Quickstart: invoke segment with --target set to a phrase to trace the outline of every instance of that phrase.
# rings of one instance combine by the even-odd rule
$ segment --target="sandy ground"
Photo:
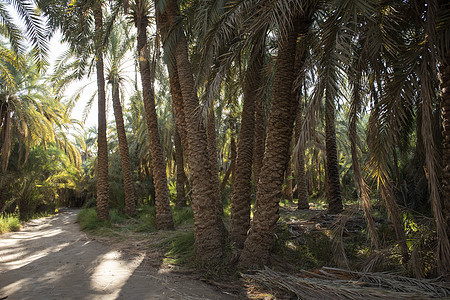
[[[198,280],[193,280],[157,267],[158,263],[143,254],[130,255],[90,238],[80,230],[75,221],[77,211],[68,210],[52,217],[39,219],[31,221],[24,226],[20,232],[7,233],[0,236],[0,300],[7,296],[7,300],[20,299],[237,299],[229,295],[224,294],[210,286]]]

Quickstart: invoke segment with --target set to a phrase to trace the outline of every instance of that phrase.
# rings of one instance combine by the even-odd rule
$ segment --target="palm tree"
[[[308,6],[309,2],[303,7],[282,7],[291,12],[287,19],[280,20],[282,26],[279,30],[277,64],[274,76],[274,88],[271,109],[268,125],[264,159],[257,187],[256,202],[253,220],[240,258],[240,265],[247,267],[260,266],[267,263],[273,239],[273,234],[278,217],[278,204],[283,180],[284,168],[288,159],[289,150],[295,114],[292,117],[292,111],[296,111],[298,102],[292,94],[295,72],[294,68],[296,55],[297,41],[299,34],[307,32],[312,21],[312,15],[315,6]]]
[[[122,62],[133,45],[133,37],[127,37],[121,44],[121,41],[128,29],[121,27],[122,30],[113,30],[108,43],[109,65],[107,72],[108,81],[111,85],[112,93],[112,98],[116,127],[119,143],[119,149],[122,166],[123,182],[125,194],[125,211],[128,215],[133,216],[136,214],[135,194],[132,179],[131,171],[129,149],[125,129],[121,102],[120,99],[120,83],[122,79],[120,67]]]
[[[17,1],[5,1],[0,7],[0,18],[2,25],[2,35],[8,39],[10,44],[15,52],[21,54],[26,53],[27,47],[25,40],[27,39],[31,41],[32,49],[30,53],[36,61],[39,69],[43,68],[47,63],[47,55],[49,43],[49,38],[50,32],[47,27],[46,21],[42,18],[40,10],[36,8],[33,1],[23,0]],[[25,33],[20,29],[20,25],[16,24],[12,13],[11,6],[19,18],[23,22]],[[3,51],[2,56],[6,54]]]
[[[156,224],[159,229],[174,229],[172,216],[170,208],[169,196],[166,171],[159,133],[157,117],[155,105],[153,83],[154,85],[154,75],[156,54],[155,52],[151,67],[150,62],[150,54],[147,39],[148,14],[149,10],[148,8],[150,4],[148,1],[136,1],[134,9],[135,19],[135,25],[137,28],[137,46],[139,66],[142,84],[144,105],[148,130],[150,145],[150,151],[152,159],[152,169],[155,186]],[[158,49],[158,44],[154,49]]]
[[[107,138],[106,131],[107,127],[106,116],[106,103],[105,82],[103,58],[103,29],[103,20],[102,3],[96,0],[93,4],[93,9],[95,28],[95,37],[94,41],[95,47],[96,69],[98,96],[98,148],[97,159],[98,163],[97,172],[97,215],[99,220],[105,220],[109,219],[109,214],[108,195],[109,191],[108,170],[108,159]]]
[[[175,148],[175,158],[177,171],[176,178],[177,186],[177,190],[176,207],[182,207],[186,206],[186,195],[185,191],[186,177],[184,170],[184,164],[183,149],[181,139],[177,126],[175,126],[174,142]]]
[[[295,151],[296,154],[294,158],[297,174],[297,182],[298,204],[298,209],[309,209],[309,201],[306,177],[305,168],[305,149],[300,149],[297,151]],[[299,103],[299,105],[295,122],[295,141],[298,141],[301,133],[303,121],[303,103]],[[298,98],[301,99],[301,97]]]
[[[440,91],[441,104],[443,124],[443,189],[443,203],[447,226],[447,236],[450,236],[450,163],[450,87],[450,49],[440,51],[439,56],[440,60],[439,69]],[[448,6],[445,6],[445,1],[440,1],[440,5],[441,11],[448,11]]]
[[[187,154],[187,162],[190,170],[192,189],[192,205],[194,213],[195,254],[198,259],[204,261],[216,260],[222,257],[223,229],[222,221],[217,212],[217,206],[215,201],[219,196],[213,193],[219,189],[215,186],[216,181],[211,179],[216,175],[211,173],[211,166],[207,148],[207,139],[205,125],[200,121],[201,115],[198,111],[199,102],[196,91],[192,68],[189,60],[187,42],[183,30],[175,26],[180,15],[177,1],[166,1],[165,10],[161,12],[161,5],[159,1],[155,1],[157,17],[157,25],[165,42],[165,49],[169,55],[169,73],[176,71],[183,102],[183,107],[176,106],[174,101],[174,108],[178,119],[180,108],[184,112],[186,128],[186,137],[188,149]],[[167,42],[170,27],[174,27],[176,42],[170,43]],[[172,79],[177,78],[172,74]]]
[[[249,59],[249,65],[243,90],[244,92],[241,127],[240,127],[238,144],[236,162],[237,167],[234,174],[231,212],[231,221],[230,240],[237,248],[243,248],[244,244],[250,224],[251,177],[252,172],[255,119],[255,104],[258,100],[257,96],[260,83],[264,59],[264,50],[263,45],[255,44]]]
[[[14,85],[7,84],[1,79],[2,88],[0,95],[3,110],[0,121],[1,168],[0,195],[0,213],[4,212],[7,206],[13,203],[7,196],[8,188],[14,178],[11,174],[10,162],[13,161],[12,168],[17,172],[28,162],[30,151],[33,147],[44,145],[53,145],[67,153],[71,163],[79,168],[80,163],[80,155],[70,142],[67,137],[61,130],[72,122],[67,117],[66,110],[60,100],[52,95],[41,75],[40,66],[25,57],[19,56],[20,68],[16,69],[11,63],[8,68],[8,73]],[[13,200],[18,198],[13,196]]]

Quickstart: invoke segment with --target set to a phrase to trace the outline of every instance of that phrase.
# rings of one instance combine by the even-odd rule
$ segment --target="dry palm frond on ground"
[[[279,290],[290,294],[298,299],[363,299],[367,300],[372,299],[424,299],[445,297],[450,296],[450,284],[446,283],[429,280],[422,280],[384,273],[367,273],[355,272],[341,269],[324,267],[315,272],[303,271],[297,276],[287,274],[274,271],[266,267],[265,270],[258,271],[254,275],[244,274],[242,276],[251,282],[274,291]]]

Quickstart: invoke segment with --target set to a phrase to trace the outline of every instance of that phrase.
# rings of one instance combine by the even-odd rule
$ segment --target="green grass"
[[[8,215],[4,216],[0,216],[0,234],[2,234],[8,232],[16,231],[20,230],[21,226],[21,222],[19,220],[18,216],[11,215]]]
[[[110,211],[110,219],[107,221],[99,221],[97,218],[96,208],[89,208],[81,210],[77,217],[77,221],[80,225],[82,230],[96,231],[97,234],[104,233],[106,228],[116,231],[128,231],[142,233],[150,233],[156,231],[155,207],[144,206],[137,209],[137,216],[134,218],[130,218],[122,214],[114,209]],[[193,225],[193,212],[191,207],[184,207],[182,208],[172,208],[173,220],[176,227]]]
[[[174,221],[174,225],[177,227],[183,225],[193,225],[193,211],[191,207],[185,207],[181,208],[173,208],[172,211]]]
[[[164,262],[172,264],[184,264],[192,260],[194,256],[194,231],[189,231],[187,232],[182,232],[173,237],[172,240],[166,248],[166,250]]]
[[[89,209],[85,209],[81,210],[77,216],[77,222],[80,223],[80,226],[82,230],[94,230],[101,227],[110,227],[111,225],[110,221],[99,221],[97,218],[97,213],[95,208],[87,208]]]

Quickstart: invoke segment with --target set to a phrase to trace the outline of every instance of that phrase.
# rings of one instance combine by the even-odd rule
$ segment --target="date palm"
[[[198,259],[204,261],[218,260],[223,254],[222,246],[224,237],[222,220],[217,212],[217,200],[220,196],[214,194],[218,189],[216,180],[212,180],[216,174],[211,174],[211,164],[207,148],[206,128],[201,120],[201,115],[198,111],[199,102],[195,88],[192,66],[189,60],[187,43],[183,29],[177,26],[180,13],[177,1],[171,0],[165,3],[165,10],[163,10],[159,1],[155,1],[157,25],[164,40],[165,50],[168,54],[169,72],[171,78],[171,86],[177,78],[182,96],[182,106],[173,102],[177,120],[182,121],[179,116],[184,114],[187,145],[187,161],[191,177],[192,193],[192,205],[194,213],[195,254]],[[177,38],[169,42],[169,32]],[[172,88],[177,87],[173,84]]]
[[[155,105],[154,86],[154,81],[156,62],[156,52],[151,59],[147,36],[147,28],[148,28],[151,9],[151,2],[144,0],[138,0],[132,5],[134,22],[137,29],[137,47],[139,68],[141,77],[144,105],[150,144],[150,150],[152,161],[152,169],[155,186],[156,224],[159,229],[173,229],[174,227],[170,206],[165,163],[159,134],[158,121]],[[155,52],[158,51],[158,45],[156,45]]]
[[[7,84],[2,80],[0,80],[2,88],[0,92],[1,105],[0,130],[1,165],[0,172],[2,174],[0,184],[0,213],[5,210],[7,203],[8,177],[10,180],[10,163],[13,159],[13,168],[17,171],[27,163],[31,148],[41,145],[53,145],[66,152],[72,164],[79,168],[81,158],[79,154],[62,131],[71,122],[67,117],[65,108],[46,86],[38,65],[30,59],[20,56],[18,58],[20,68],[14,68],[12,63],[8,68],[8,72],[14,85],[11,87],[11,82]],[[12,148],[17,150],[11,153]]]
[[[108,83],[111,84],[113,106],[117,133],[119,144],[119,150],[121,159],[124,189],[125,193],[125,211],[128,215],[133,216],[136,214],[135,194],[132,179],[129,150],[125,129],[122,106],[120,99],[120,89],[121,81],[123,80],[121,66],[123,64],[127,54],[132,49],[134,36],[125,37],[126,32],[129,30],[124,26],[118,27],[114,30],[112,30],[108,45],[107,54],[108,67],[107,68],[107,75]]]
[[[253,220],[240,259],[240,265],[247,267],[260,266],[268,262],[275,226],[278,219],[278,205],[284,174],[284,170],[288,157],[295,115],[291,111],[296,111],[298,102],[292,94],[295,72],[294,68],[295,62],[298,36],[307,32],[311,23],[315,7],[314,3],[304,3],[304,6],[280,6],[284,9],[291,11],[287,18],[279,21],[278,52],[276,70],[274,76],[274,88],[270,115],[268,123],[264,160],[257,187],[256,202]],[[268,15],[276,12],[267,7]]]
[[[69,43],[70,49],[79,55],[79,60],[84,64],[78,64],[79,72],[75,73],[76,77],[82,75],[86,66],[85,64],[93,53],[94,55],[97,83],[98,107],[98,144],[97,191],[97,213],[98,219],[103,220],[109,219],[109,213],[108,194],[109,190],[108,175],[108,156],[106,130],[106,103],[105,82],[103,56],[106,35],[104,34],[103,17],[103,3],[100,1],[86,1],[64,2],[57,5],[50,0],[40,1],[39,5],[49,19],[52,29],[61,29],[63,36],[63,40]]]

